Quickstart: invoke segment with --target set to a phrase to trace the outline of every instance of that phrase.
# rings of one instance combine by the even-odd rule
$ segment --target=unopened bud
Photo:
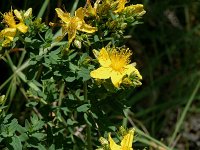
[[[79,49],[81,49],[82,45],[80,41],[78,40],[74,40],[74,45]]]
[[[3,96],[0,96],[0,104],[3,104],[4,103],[6,99],[5,95],[1,95]]]
[[[28,18],[28,17],[32,16],[32,8],[29,8],[24,14],[24,18]]]
[[[99,140],[102,145],[107,145],[108,143],[108,142],[105,138],[101,137],[100,138]]]
[[[14,13],[18,20],[19,19],[21,22],[23,19],[21,13],[22,12],[20,12],[16,9],[15,8]]]

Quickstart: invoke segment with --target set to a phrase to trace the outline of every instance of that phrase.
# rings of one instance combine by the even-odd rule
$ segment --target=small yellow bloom
[[[8,28],[3,29],[0,33],[0,39],[4,39],[3,43],[2,44],[3,47],[8,45],[11,41],[13,41],[14,38],[16,34],[17,30],[23,33],[26,33],[28,29],[28,28],[24,23],[24,16],[23,18],[22,13],[15,9],[14,11],[14,15],[13,16],[13,11],[11,10],[10,12],[3,14],[3,16],[4,20],[2,20],[6,23],[7,27]],[[15,19],[15,16],[19,21],[18,23]],[[31,10],[33,9],[28,9],[29,13],[30,11]]]
[[[116,13],[125,12],[129,14],[135,14],[137,16],[141,16],[145,14],[147,12],[143,9],[143,5],[141,4],[132,5],[125,7],[125,5],[127,2],[127,0],[118,0],[118,3],[117,10],[113,11]]]
[[[76,16],[70,16],[70,13],[64,12],[59,8],[57,8],[55,9],[58,16],[62,21],[61,20],[62,26],[62,30],[63,34],[62,37],[68,34],[69,45],[72,42],[76,35],[77,30],[88,33],[92,33],[98,30],[97,29],[96,27],[93,27],[85,23],[84,18],[84,10],[81,6],[80,8],[76,10],[75,15]]]
[[[127,76],[137,73],[137,76],[139,76],[139,79],[142,79],[141,75],[140,75],[138,70],[136,69],[134,64],[129,64],[130,60],[131,53],[129,49],[120,49],[120,51],[115,48],[106,50],[107,49],[103,48],[99,51],[101,52],[95,51],[94,52],[94,53],[98,60],[101,66],[101,67],[95,70],[90,72],[91,77],[98,79],[107,79],[111,78],[111,80],[114,86],[118,88],[122,82],[124,77]]]
[[[134,129],[130,129],[132,130],[129,130],[127,134],[125,135],[124,136],[120,144],[121,145],[116,144],[115,142],[110,135],[109,133],[109,140],[108,138],[109,142],[109,145],[111,150],[133,150],[132,145],[133,140],[134,136]]]

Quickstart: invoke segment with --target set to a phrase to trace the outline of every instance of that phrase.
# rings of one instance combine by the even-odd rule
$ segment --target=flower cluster
[[[77,36],[77,31],[79,31],[87,33],[94,33],[98,31],[98,29],[100,33],[102,30],[106,30],[106,28],[109,28],[111,32],[112,31],[119,32],[124,29],[127,25],[127,24],[135,21],[135,17],[141,17],[144,13],[145,15],[145,10],[143,9],[143,5],[139,4],[134,5],[126,6],[127,0],[116,0],[118,1],[110,0],[96,0],[96,1],[93,6],[90,1],[91,0],[87,0],[86,6],[84,8],[82,7],[78,8],[75,12],[75,15],[71,15],[70,13],[62,11],[59,7],[55,9],[58,16],[61,20],[60,19],[60,24],[52,23],[50,23],[51,26],[58,25],[62,27],[62,35],[58,38],[62,40],[64,36],[68,35],[68,45],[67,49],[68,49],[73,41]],[[86,16],[87,21],[83,20]]]
[[[101,35],[102,30],[108,30],[106,28],[110,28],[110,32],[114,32],[117,34],[122,32],[122,31],[127,25],[128,20],[132,17],[132,21],[137,17],[142,16],[145,12],[143,8],[143,5],[139,4],[134,5],[126,6],[127,0],[116,0],[118,1],[110,0],[98,0],[92,5],[90,1],[91,0],[87,0],[86,6],[78,8],[75,12],[75,16],[71,16],[69,12],[64,12],[59,8],[55,9],[58,16],[61,19],[59,24],[62,28],[62,35],[58,38],[63,39],[64,36],[68,35],[68,45],[66,49],[68,50],[72,42],[74,41],[74,45],[77,45],[77,39],[76,41],[78,31],[92,34]],[[141,81],[142,77],[139,72],[135,67],[135,63],[130,64],[130,60],[131,52],[129,49],[113,47],[113,48],[104,47],[99,50],[101,51],[95,50],[94,51],[97,59],[101,66],[97,69],[90,72],[92,78],[105,80],[106,79],[110,79],[114,86],[114,87],[119,88],[121,84],[131,86],[136,86],[141,85]],[[50,25],[57,25],[54,23],[50,23]],[[102,37],[98,37],[101,39]]]
[[[87,0],[87,3],[86,12],[88,15],[89,16],[102,17],[100,16],[104,15],[110,11],[111,11],[116,14],[121,14],[128,13],[132,15],[138,15],[143,16],[141,15],[145,14],[145,10],[143,9],[143,5],[139,4],[127,6],[124,5],[127,3],[127,0],[97,0],[94,4],[94,6],[93,7],[90,1],[91,0]],[[127,10],[132,10],[132,12],[130,11],[127,12]]]
[[[87,0],[85,7],[80,7],[71,14],[59,8],[54,9],[60,21],[48,24],[51,26],[43,24],[41,18],[36,18],[32,17],[32,9],[30,8],[26,11],[12,10],[2,15],[3,19],[0,34],[0,54],[5,52],[5,56],[8,56],[9,64],[13,64],[14,71],[13,82],[17,79],[24,81],[29,87],[25,93],[26,89],[20,90],[24,92],[28,98],[35,100],[36,104],[30,104],[30,107],[39,110],[33,111],[42,116],[47,116],[52,128],[52,136],[57,134],[57,129],[62,129],[62,134],[63,142],[71,146],[76,143],[76,138],[80,138],[82,143],[80,149],[85,149],[86,144],[89,150],[93,149],[93,141],[91,131],[97,132],[91,128],[98,125],[100,130],[104,129],[107,125],[102,125],[102,121],[108,118],[99,119],[107,112],[111,111],[111,108],[121,112],[126,106],[120,102],[120,98],[113,99],[113,103],[120,103],[121,107],[107,107],[108,103],[103,103],[107,100],[110,100],[110,96],[114,93],[120,92],[125,89],[135,87],[141,85],[142,76],[136,67],[136,63],[132,63],[131,57],[133,52],[123,44],[125,29],[128,25],[136,25],[138,20],[145,12],[142,4],[131,5],[127,5],[128,0],[97,0],[93,3],[89,0]],[[124,131],[118,141],[114,139],[108,133],[108,140],[101,138],[100,139],[102,145],[101,150],[133,150],[132,145],[134,134],[134,129],[126,131]],[[12,51],[21,54],[19,50],[23,50],[22,56],[19,58],[19,62],[16,66],[14,61],[11,63],[9,55]],[[61,35],[53,34],[52,26],[58,26],[62,29],[62,33],[58,32]],[[5,96],[0,96],[0,106],[4,105],[9,94]],[[42,128],[41,132],[45,132],[42,127],[45,123],[41,122],[41,127],[33,132],[38,133]],[[81,127],[81,137],[74,129]],[[23,134],[30,134],[26,137],[30,137],[33,135],[25,130]],[[38,142],[40,141],[46,144],[45,140],[39,138]],[[12,87],[15,91],[17,86],[22,84],[17,84]],[[85,131],[84,126],[87,126],[87,132],[84,136]],[[29,142],[28,138],[20,143]],[[62,149],[59,144],[56,148]],[[41,106],[35,106],[41,102]],[[38,122],[36,118],[33,124]],[[4,108],[0,107],[0,112]],[[14,92],[11,93],[12,97]],[[25,106],[29,107],[29,104]]]
[[[25,12],[19,11],[15,9],[14,12],[12,9],[11,11],[4,14],[3,15],[4,20],[2,21],[6,24],[6,28],[1,31],[0,34],[0,40],[2,44],[2,47],[7,47],[12,40],[13,42],[13,40],[16,35],[18,30],[21,33],[26,33],[28,31],[28,27],[25,24],[24,20],[32,15],[32,8],[30,8]]]

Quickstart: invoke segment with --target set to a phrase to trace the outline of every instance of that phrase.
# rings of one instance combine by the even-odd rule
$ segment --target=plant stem
[[[37,18],[41,18],[43,15],[50,1],[51,0],[45,0],[41,8],[40,9],[39,13],[38,14]]]
[[[86,102],[90,103],[88,99],[87,92],[88,92],[87,87],[87,82],[84,82],[83,88],[84,94],[84,98],[85,102]]]
[[[75,0],[75,1],[70,12],[71,15],[74,15],[75,11],[77,8],[79,1],[80,0]]]
[[[91,135],[91,128],[89,124],[87,124],[87,144],[88,150],[92,150],[92,146]]]
[[[123,118],[122,125],[124,128],[127,128],[128,120],[128,115],[129,109],[127,107],[124,111],[124,113],[125,117]]]
[[[87,131],[86,129],[87,135],[87,148],[88,150],[92,150],[92,146],[91,133],[91,128],[89,124],[87,124]],[[84,82],[83,88],[84,94],[84,99],[86,103],[87,101],[90,105],[90,100],[89,102],[88,97],[87,92],[88,94],[87,86],[87,82]]]

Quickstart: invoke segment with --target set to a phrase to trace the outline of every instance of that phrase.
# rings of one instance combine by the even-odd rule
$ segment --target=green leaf
[[[40,132],[36,133],[33,133],[32,136],[33,137],[37,138],[39,141],[43,140],[46,136],[46,134],[42,133],[38,133]]]
[[[0,112],[4,109],[8,107],[9,106],[0,106]]]
[[[44,147],[46,146],[43,146],[43,145],[39,143],[38,146],[32,146],[38,149],[39,150],[48,150]]]
[[[67,82],[72,82],[77,78],[73,77],[66,77],[65,80]]]
[[[25,37],[25,42],[27,43],[31,43],[32,41],[32,39],[27,37]]]
[[[94,41],[97,42],[99,41],[98,35],[95,35],[94,37]]]
[[[80,71],[76,72],[78,73],[78,78],[82,78],[83,81],[86,81],[90,79],[91,78],[90,75],[90,71],[87,69],[82,67]]]
[[[67,124],[70,125],[74,125],[74,124],[78,123],[78,122],[71,119],[67,119]]]
[[[55,150],[55,145],[53,143],[49,148],[48,150]]]
[[[91,115],[94,117],[92,118],[98,119],[98,117],[95,113],[91,112]]]
[[[38,123],[33,124],[33,130],[36,131],[42,129],[44,125],[44,122],[40,120],[41,121],[36,122]]]
[[[87,53],[83,53],[80,58],[78,62],[78,65],[82,65],[80,64],[84,63],[84,60],[85,62],[88,57],[89,57]]]
[[[74,53],[68,56],[68,60],[70,61],[76,57],[77,56],[77,52]]]
[[[23,142],[28,140],[29,138],[27,134],[25,133],[23,133],[19,135],[19,139]]]
[[[37,102],[31,101],[27,103],[26,106],[27,107],[34,107],[39,103]]]
[[[45,34],[45,40],[52,39],[53,37],[52,30],[50,29],[49,28]]]
[[[12,142],[10,144],[13,148],[15,150],[22,150],[22,145],[20,140],[19,137],[15,136],[14,136],[10,139],[12,139]]]
[[[18,123],[17,119],[13,119],[9,125],[8,132],[9,130],[9,134],[10,136],[14,134],[17,128],[18,124]]]
[[[62,107],[61,109],[64,113],[65,115],[69,114],[67,113],[70,112],[69,108],[67,107]]]
[[[27,131],[32,132],[32,130],[31,125],[27,119],[25,121],[25,127]]]
[[[87,113],[84,113],[84,118],[87,124],[91,126],[92,126],[92,125],[88,119],[88,117]]]
[[[79,69],[79,67],[75,65],[70,62],[69,64],[69,68],[70,68],[72,72],[74,72]]]
[[[18,124],[17,129],[16,130],[21,134],[27,132],[26,128],[25,128]]]
[[[31,118],[30,117],[32,124],[37,124],[38,122],[38,118],[36,114],[34,112]]]
[[[12,114],[8,114],[4,119],[3,123],[5,124],[9,122],[8,121],[12,116]]]
[[[78,113],[79,112],[86,112],[90,109],[91,105],[89,104],[84,104],[80,106],[77,108]]]

